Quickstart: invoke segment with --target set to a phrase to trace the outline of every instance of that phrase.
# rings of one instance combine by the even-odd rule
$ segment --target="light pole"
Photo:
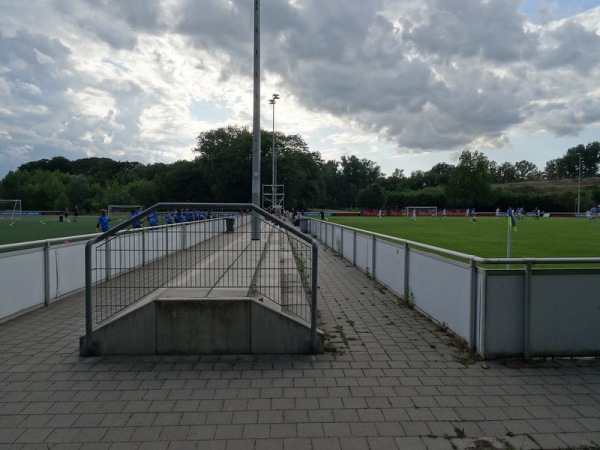
[[[578,186],[577,205],[577,212],[579,215],[580,211],[580,196],[581,176],[581,154],[578,154],[579,158],[578,167]]]
[[[252,202],[254,206],[260,207],[260,169],[261,165],[260,122],[260,0],[254,0],[254,28],[253,91],[253,134],[252,157]],[[252,213],[251,231],[251,240],[260,240],[260,225],[258,213]]]
[[[280,98],[278,94],[273,94],[271,99],[269,101],[273,108],[273,125],[272,148],[272,208],[275,209],[277,189],[276,185],[277,181],[277,162],[275,148],[275,107],[276,101]]]

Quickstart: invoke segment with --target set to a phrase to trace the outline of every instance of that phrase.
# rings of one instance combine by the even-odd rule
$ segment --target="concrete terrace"
[[[328,250],[321,248],[319,264],[319,327],[329,334],[331,351],[321,355],[291,356],[245,356],[79,357],[78,340],[84,333],[84,300],[83,291],[0,325],[0,449],[344,449],[527,449],[600,448],[600,359],[562,360],[528,363],[488,361],[466,359],[444,331],[413,310],[398,306],[395,296],[376,285],[370,278]]]

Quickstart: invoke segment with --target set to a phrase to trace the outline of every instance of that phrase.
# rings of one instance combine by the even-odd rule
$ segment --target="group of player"
[[[503,214],[500,208],[496,209],[494,218],[497,219],[506,217],[512,214],[515,220],[523,221],[527,214],[522,206],[513,210],[512,208],[508,208],[507,212]],[[475,208],[466,208],[464,216],[473,222],[477,222],[477,213]],[[445,218],[449,215],[445,207],[438,216],[436,209],[432,209],[430,212],[431,217],[436,217]],[[538,219],[543,216],[543,212],[537,207],[535,207],[532,212],[533,218]],[[592,218],[596,216],[599,210],[593,207],[591,212],[587,211]],[[417,220],[417,209],[412,209],[411,220]],[[383,217],[383,211],[380,209],[378,216]]]
[[[70,212],[69,208],[65,208],[61,213],[64,219],[64,222],[70,222],[69,216]],[[80,211],[78,206],[76,205],[73,210],[73,215],[74,219],[73,221],[77,223],[78,219]]]
[[[586,218],[587,218],[589,222],[595,222],[596,218],[598,215],[600,211],[600,206],[599,204],[597,209],[597,207],[592,207],[590,210],[586,211]]]
[[[191,222],[200,220],[211,219],[213,214],[209,211],[205,213],[205,212],[196,209],[196,210],[191,211],[188,209],[180,209],[182,210],[173,209],[173,211],[166,213],[164,218],[167,225],[187,222]]]
[[[167,211],[164,216],[164,222],[168,225],[207,219],[213,218],[211,211],[204,212],[199,210],[190,211],[189,209],[174,209],[171,211]],[[157,211],[151,211],[145,218],[141,218],[132,222],[132,228],[142,228],[145,220],[151,228],[159,225],[159,216]],[[96,228],[101,231],[105,232],[110,230],[110,226],[109,222],[114,219],[109,218],[105,209],[101,209]],[[132,209],[128,219],[134,219],[141,214],[141,206],[136,209]]]

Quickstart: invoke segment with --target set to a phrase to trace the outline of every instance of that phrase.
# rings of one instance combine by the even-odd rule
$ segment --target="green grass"
[[[97,216],[79,216],[78,222],[60,222],[58,216],[24,216],[16,220],[4,217],[0,221],[0,245],[15,243],[66,237],[95,233],[96,231]],[[112,221],[110,226],[114,226]]]
[[[415,221],[402,217],[328,217],[329,221],[386,235],[397,237],[478,256],[494,258],[506,256],[507,225],[506,220],[496,220],[492,217],[480,217],[475,224],[468,219],[460,217],[439,218],[421,217]],[[600,219],[593,223],[583,218],[544,218],[537,220],[527,218],[517,224],[518,231],[512,233],[511,257],[600,257]],[[60,222],[57,216],[24,216],[23,218],[11,220],[5,217],[0,220],[0,245],[12,243],[67,237],[95,233],[97,216],[80,216],[78,222]],[[114,226],[119,223],[118,219],[110,224]]]
[[[356,228],[427,244],[451,250],[488,258],[506,257],[507,243],[507,222],[504,218],[496,220],[492,217],[481,217],[474,223],[469,219],[462,217],[437,218],[421,217],[414,221],[404,217],[334,217],[328,217],[329,221]],[[511,234],[511,258],[571,257],[600,257],[600,219],[591,223],[585,218],[528,218],[517,222],[517,231]]]

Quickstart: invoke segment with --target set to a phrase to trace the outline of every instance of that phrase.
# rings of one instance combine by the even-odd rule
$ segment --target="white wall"
[[[475,265],[468,255],[462,255],[465,262],[414,249],[405,241],[400,239],[390,240],[369,232],[312,219],[309,227],[311,234],[350,262],[399,295],[404,295],[406,289],[412,294],[415,307],[462,338],[483,357],[492,358],[511,355],[526,356],[587,356],[600,355],[600,269],[533,270],[527,283],[527,270],[487,270]],[[436,249],[436,253],[450,253],[442,249]],[[524,263],[516,258],[515,263]]]

